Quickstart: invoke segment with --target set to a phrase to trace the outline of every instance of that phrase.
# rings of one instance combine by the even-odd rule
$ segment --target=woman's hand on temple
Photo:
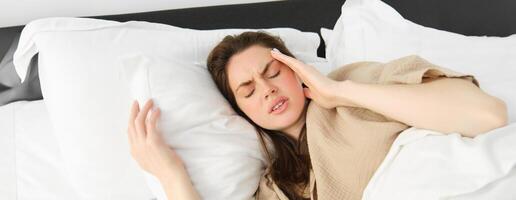
[[[160,114],[160,110],[156,108],[153,112],[149,112],[153,106],[152,100],[148,100],[142,110],[140,111],[137,101],[133,102],[129,119],[128,132],[127,130],[129,140],[131,156],[135,159],[141,168],[152,174],[159,179],[172,178],[169,176],[179,176],[186,172],[182,161],[173,149],[172,149],[165,143],[160,131],[157,129],[157,124]]]
[[[342,86],[347,81],[340,82],[329,78],[325,76],[321,73],[315,68],[287,55],[283,54],[274,48],[271,52],[271,56],[275,59],[283,63],[289,67],[300,77],[303,82],[308,88],[304,88],[304,92],[305,96],[311,99],[321,106],[328,109],[333,108],[339,106],[357,106],[351,102],[338,97],[337,94],[345,92]]]

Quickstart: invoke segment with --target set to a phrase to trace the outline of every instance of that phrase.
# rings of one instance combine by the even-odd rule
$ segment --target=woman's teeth
[[[284,105],[282,104],[286,101],[283,101],[281,102],[275,106],[273,107],[273,111],[277,109],[282,105]]]

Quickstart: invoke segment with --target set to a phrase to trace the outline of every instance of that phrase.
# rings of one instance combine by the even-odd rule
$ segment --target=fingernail
[[[277,53],[281,53],[277,48],[273,48],[272,51],[273,52]]]

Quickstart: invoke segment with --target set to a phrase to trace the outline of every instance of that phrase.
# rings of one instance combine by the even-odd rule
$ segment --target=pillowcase
[[[178,154],[184,161],[193,183],[203,199],[250,199],[258,186],[264,160],[260,152],[260,147],[256,139],[256,133],[251,124],[234,112],[229,104],[217,89],[207,69],[203,66],[177,59],[162,58],[153,56],[137,55],[120,60],[129,83],[133,98],[138,100],[142,108],[146,101],[151,98],[162,111],[161,118],[158,125],[166,141]],[[150,178],[151,188],[155,194],[161,194],[158,199],[166,199],[165,194],[156,178]]]
[[[142,31],[149,30],[168,32],[181,32],[192,40],[188,47],[184,49],[183,56],[189,56],[184,58],[188,60],[193,60],[197,63],[205,65],[207,57],[212,48],[225,36],[240,33],[246,31],[252,31],[265,30],[280,36],[287,46],[295,56],[307,62],[317,59],[317,49],[320,43],[319,38],[317,33],[309,32],[304,32],[291,28],[253,29],[229,29],[207,30],[197,30],[172,26],[164,24],[146,22],[142,21],[130,21],[122,23],[114,21],[106,20],[83,18],[76,18],[58,17],[56,18],[47,18],[31,21],[22,31],[18,48],[20,49],[15,52],[14,63],[18,74],[23,82],[28,66],[29,59],[21,57],[32,57],[37,51],[36,47],[32,41],[39,34],[43,32],[83,31],[94,30],[100,31],[104,29],[117,29],[120,36],[124,36],[122,29],[128,29],[132,30],[130,37],[137,37],[145,41],[155,39],[141,34]],[[178,39],[159,38],[166,42],[176,41]],[[111,35],[114,40],[117,36]],[[166,46],[172,44],[162,44]]]
[[[305,60],[304,59],[296,57],[296,59],[303,61],[305,64],[312,66],[318,70],[320,72],[325,75],[329,74],[333,69],[329,64],[329,62],[324,58],[319,57],[312,61],[304,61]]]
[[[145,183],[144,177],[136,163],[130,156],[126,133],[127,123],[131,101],[130,87],[126,83],[125,76],[119,62],[124,57],[143,54],[181,60],[191,64],[196,64],[204,67],[209,52],[227,34],[236,34],[252,29],[235,29],[204,31],[199,31],[146,22],[131,22],[121,23],[112,21],[81,18],[48,18],[31,22],[23,30],[19,45],[14,57],[14,63],[18,74],[23,81],[29,61],[35,53],[39,53],[39,73],[43,97],[53,126],[57,142],[62,153],[63,163],[72,185],[82,199],[147,199],[153,196]],[[211,159],[200,162],[196,157],[202,155],[204,147],[196,144],[202,144],[202,138],[191,140],[189,144],[182,144],[192,148],[185,152],[190,156],[184,158],[186,163],[197,163],[195,167],[207,167],[208,170],[189,168],[191,175],[200,187],[196,188],[202,194],[211,194],[213,183],[205,183],[201,181],[213,180],[201,173],[214,173],[212,166],[221,166],[216,162],[225,163],[234,161],[234,157],[246,157],[250,160],[256,159],[256,146],[240,143],[233,145],[247,151],[235,153],[224,148],[212,149],[213,153],[226,154],[215,162]],[[293,54],[308,61],[317,60],[316,53],[319,42],[317,33],[308,33],[289,28],[264,29],[282,38]],[[236,162],[230,167],[221,169],[217,168],[216,173],[239,172],[231,180],[239,183],[246,182],[248,177],[261,177],[261,172],[255,169],[263,167],[261,162]],[[196,117],[187,118],[189,126],[170,124],[177,129],[171,130],[198,132],[195,136],[204,135],[206,119],[213,119],[207,112],[193,113]],[[234,132],[248,126],[232,114],[222,105],[215,114],[225,113],[217,123],[221,130],[225,127]],[[221,179],[216,182],[221,187],[227,187],[224,191],[206,198],[216,199],[233,191],[254,192],[258,183],[234,185]],[[255,134],[243,134],[218,134],[229,142],[253,140],[259,144]],[[177,106],[187,108],[202,103],[191,103]],[[172,115],[171,124],[175,121],[178,115]],[[243,194],[239,196],[250,196],[253,194]],[[163,110],[163,113],[176,111]],[[159,102],[165,106],[169,104]],[[197,130],[194,125],[200,126]]]
[[[509,122],[516,122],[516,93],[512,92],[516,86],[516,81],[513,77],[516,71],[516,35],[505,37],[467,36],[422,26],[405,19],[394,9],[380,0],[347,0],[341,8],[341,14],[332,31],[326,30],[321,30],[322,36],[326,44],[326,57],[331,66],[337,67],[354,62],[367,60],[372,61],[384,62],[411,54],[416,54],[438,65],[463,73],[474,75],[478,80],[482,90],[505,101],[509,111]]]
[[[333,32],[333,30],[326,28],[322,27],[320,30],[321,36],[323,40],[326,45],[325,47],[327,48],[327,46],[331,43],[330,38]],[[328,57],[328,55],[325,56]]]

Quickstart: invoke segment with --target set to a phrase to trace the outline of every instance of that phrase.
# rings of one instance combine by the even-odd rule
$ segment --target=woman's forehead
[[[252,69],[259,68],[273,58],[270,54],[270,50],[267,48],[261,47],[263,46],[254,45],[239,53],[232,56],[230,60],[230,65],[236,65],[235,69],[242,69],[246,71]]]
[[[258,73],[262,71],[267,64],[271,61],[274,60],[270,54],[270,50],[263,47],[259,47],[253,46],[237,54],[233,55],[228,64],[228,77],[230,80],[230,84],[237,84],[245,81],[250,79],[254,73]]]

